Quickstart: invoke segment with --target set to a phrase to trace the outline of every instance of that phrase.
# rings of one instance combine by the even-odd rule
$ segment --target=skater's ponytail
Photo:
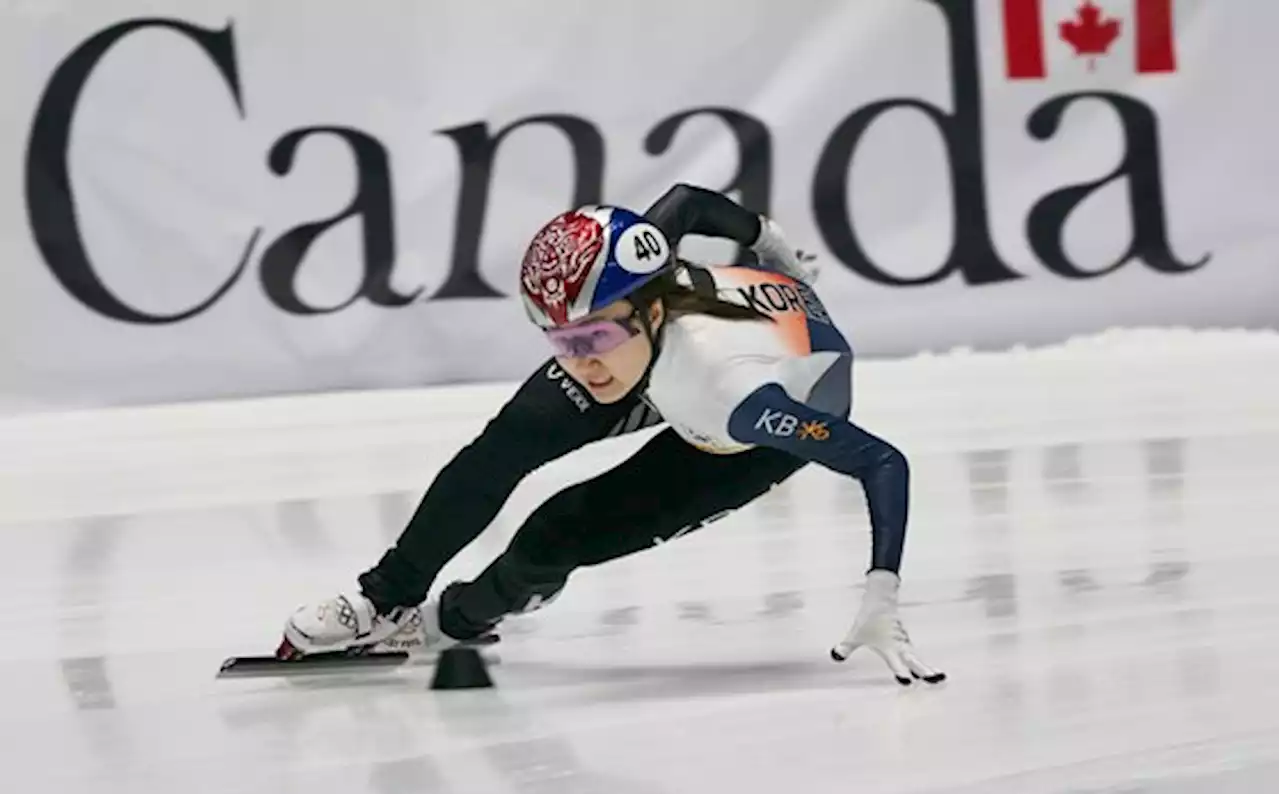
[[[749,306],[728,301],[717,296],[714,282],[705,269],[678,259],[678,267],[646,283],[630,296],[631,303],[638,307],[646,307],[656,300],[660,300],[669,319],[685,315],[705,315],[728,320],[761,320],[773,322],[772,317]],[[689,277],[692,287],[681,283],[678,278],[682,268]]]

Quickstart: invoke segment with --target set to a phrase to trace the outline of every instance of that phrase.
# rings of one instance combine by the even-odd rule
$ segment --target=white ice
[[[283,618],[296,605],[350,586],[396,536],[434,472],[475,433],[512,387],[489,386],[17,417],[0,423],[0,760],[5,792],[160,792],[764,792],[1247,792],[1277,790],[1277,342],[1275,334],[1157,332],[1112,334],[1051,349],[860,363],[855,369],[858,419],[901,445],[913,461],[914,495],[901,612],[923,658],[951,674],[943,687],[900,689],[874,656],[835,665],[826,655],[855,613],[870,542],[860,488],[821,469],[808,469],[758,503],[689,537],[611,565],[579,573],[551,608],[505,624],[491,691],[431,692],[429,668],[301,680],[214,680],[223,656],[273,651]],[[503,546],[525,512],[560,485],[587,477],[634,449],[641,437],[586,450],[538,472],[519,489],[493,529],[447,569],[441,581],[473,574]]]

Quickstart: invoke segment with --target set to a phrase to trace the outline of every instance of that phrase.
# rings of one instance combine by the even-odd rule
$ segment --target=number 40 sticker
[[[669,255],[669,246],[663,234],[655,226],[645,223],[639,223],[629,227],[619,236],[615,249],[615,256],[619,265],[629,272],[644,274],[656,271],[667,262]]]

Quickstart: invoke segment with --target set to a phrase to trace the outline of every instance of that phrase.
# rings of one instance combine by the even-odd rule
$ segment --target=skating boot
[[[430,602],[414,607],[399,607],[384,615],[380,615],[371,601],[360,593],[341,594],[321,602],[300,607],[288,619],[284,628],[284,639],[276,655],[283,660],[308,654],[337,651],[347,651],[355,653],[401,651],[415,654],[431,654],[458,643],[439,629],[438,602]]]

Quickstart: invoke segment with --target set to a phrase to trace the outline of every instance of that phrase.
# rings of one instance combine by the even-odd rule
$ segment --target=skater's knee
[[[533,515],[518,531],[503,555],[511,566],[527,569],[550,569],[567,573],[579,565],[580,543],[572,534],[571,527],[577,521],[557,521],[553,516]]]
[[[537,584],[563,582],[576,569],[582,565],[573,549],[557,545],[528,544],[510,547],[502,556],[500,563],[506,578],[528,584]]]

